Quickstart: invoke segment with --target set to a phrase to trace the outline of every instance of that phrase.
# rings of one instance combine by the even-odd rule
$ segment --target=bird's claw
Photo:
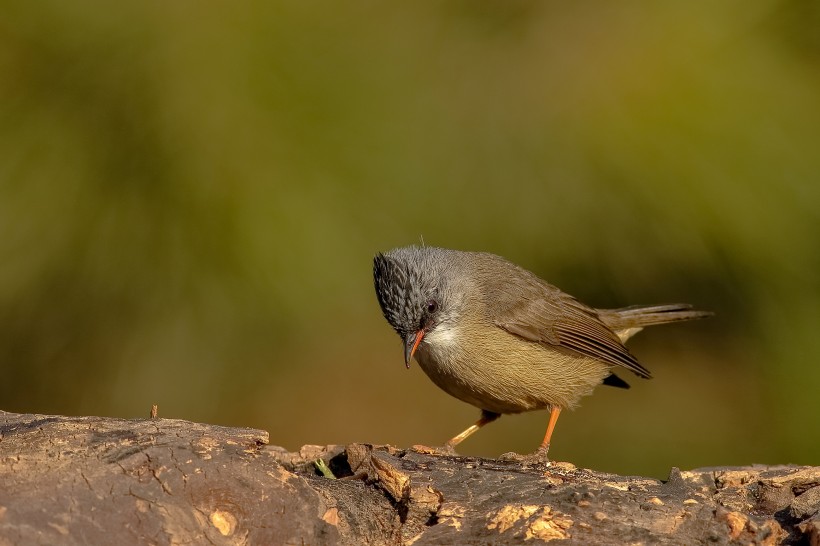
[[[446,444],[445,445],[436,447],[432,447],[421,445],[415,445],[411,446],[411,450],[418,453],[430,455],[447,456],[453,456],[457,454],[453,446]]]
[[[552,463],[548,457],[548,449],[541,448],[530,454],[524,455],[513,452],[505,453],[499,456],[499,460],[517,462],[523,465],[543,465],[550,466]]]

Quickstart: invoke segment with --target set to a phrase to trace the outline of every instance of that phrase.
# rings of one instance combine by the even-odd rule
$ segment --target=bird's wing
[[[551,285],[534,276],[526,282],[527,286],[511,284],[499,289],[498,297],[488,305],[493,322],[501,328],[524,339],[546,345],[561,347],[601,360],[612,365],[618,365],[628,369],[641,377],[648,378],[652,375],[627,350],[613,331],[600,320],[595,310],[585,305]],[[538,295],[534,298],[522,298],[521,294]]]

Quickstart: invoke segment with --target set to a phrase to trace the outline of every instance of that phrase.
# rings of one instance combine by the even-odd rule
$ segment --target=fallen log
[[[577,468],[567,463],[526,465],[519,462],[445,455],[362,444],[343,446],[305,446],[296,454],[269,444],[266,431],[223,427],[170,419],[126,419],[34,415],[0,412],[0,546],[43,544],[280,544],[284,545],[365,544],[517,544],[559,541],[563,544],[820,544],[820,467],[790,466],[755,466],[738,468],[672,469],[667,480],[615,475]]]

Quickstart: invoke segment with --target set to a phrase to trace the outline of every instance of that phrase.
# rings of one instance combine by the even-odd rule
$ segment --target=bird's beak
[[[410,361],[414,355],[425,333],[424,328],[416,332],[408,334],[405,339],[405,360],[406,368],[410,369]]]

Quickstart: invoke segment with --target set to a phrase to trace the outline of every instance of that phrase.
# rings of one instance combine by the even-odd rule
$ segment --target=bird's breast
[[[609,372],[609,366],[592,358],[566,353],[518,338],[499,328],[463,324],[444,327],[440,325],[426,334],[415,356],[419,365],[435,384],[453,396],[480,408],[499,413],[514,413],[552,406],[573,407],[581,396],[588,394]],[[471,335],[478,330],[482,335]]]

